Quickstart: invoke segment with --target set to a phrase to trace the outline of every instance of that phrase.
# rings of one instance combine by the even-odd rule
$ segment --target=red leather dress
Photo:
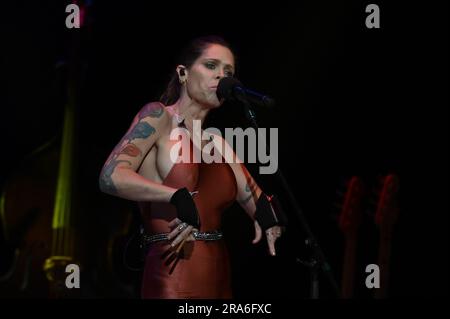
[[[230,272],[229,259],[227,248],[223,239],[212,241],[197,241],[185,243],[182,256],[178,261],[172,273],[170,273],[171,266],[167,266],[161,257],[167,250],[169,246],[164,242],[151,243],[146,258],[141,293],[142,298],[203,298],[207,299],[226,298],[231,298]],[[175,163],[162,184],[178,189],[186,186],[189,191],[199,191],[193,198],[199,212],[201,223],[201,232],[217,230],[221,230],[221,213],[235,201],[237,190],[236,183],[233,171],[227,163]],[[169,203],[140,203],[141,212],[144,222],[144,226],[148,234],[153,234],[169,232],[168,223],[176,217],[176,209]]]

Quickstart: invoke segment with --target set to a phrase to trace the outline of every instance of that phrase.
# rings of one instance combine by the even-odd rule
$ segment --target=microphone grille
[[[219,82],[217,87],[216,94],[219,100],[223,99],[221,98],[228,99],[232,97],[233,90],[235,86],[240,86],[242,85],[238,79],[231,77],[223,77]]]

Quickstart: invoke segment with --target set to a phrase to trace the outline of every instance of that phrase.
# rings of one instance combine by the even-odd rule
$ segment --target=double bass
[[[74,226],[74,214],[77,208],[74,200],[76,192],[75,169],[77,125],[76,115],[80,86],[80,72],[82,65],[80,50],[81,30],[73,30],[69,51],[70,56],[65,64],[57,64],[58,68],[67,65],[66,97],[61,138],[51,140],[34,151],[19,164],[2,186],[0,201],[0,214],[5,250],[1,257],[4,271],[0,274],[0,297],[51,298],[61,298],[79,296],[80,290],[67,288],[66,281],[68,274],[66,270],[70,263],[82,268],[79,258],[76,230]]]

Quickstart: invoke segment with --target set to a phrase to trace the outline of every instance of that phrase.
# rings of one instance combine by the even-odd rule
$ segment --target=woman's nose
[[[224,77],[224,70],[221,69],[220,68],[216,77],[218,79],[220,79]]]

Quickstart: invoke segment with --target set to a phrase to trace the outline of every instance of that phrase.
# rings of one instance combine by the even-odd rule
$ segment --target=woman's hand
[[[275,244],[276,240],[281,236],[282,232],[282,227],[277,225],[267,229],[265,233],[266,233],[266,237],[268,245],[270,255],[274,256],[276,255]],[[262,230],[260,226],[256,220],[254,221],[255,233],[255,237],[253,241],[251,242],[254,244],[258,243],[261,240],[262,236]]]
[[[200,219],[193,197],[195,195],[199,192],[197,191],[190,192],[186,187],[179,189],[174,193],[170,199],[170,203],[176,207],[177,213],[177,218],[183,222],[185,222],[199,229],[200,227]]]
[[[175,248],[179,245],[181,245],[179,248],[181,249],[185,242],[195,241],[193,234],[194,231],[198,231],[193,226],[183,222],[180,219],[176,218],[169,223],[169,227],[173,230],[168,234],[168,238],[171,242],[170,246],[173,250]]]
[[[193,232],[198,230],[192,226],[186,223],[175,217],[169,224],[169,226],[172,230],[168,235],[168,240],[171,241],[170,247],[162,256],[163,259],[165,259],[165,265],[171,266],[169,273],[170,275],[174,270],[182,253],[182,250],[186,242],[190,242],[195,240]]]
[[[173,230],[168,234],[168,238],[171,243],[171,249],[176,249],[177,255],[183,247],[186,242],[190,242],[195,241],[193,234],[194,231],[198,231],[198,229],[191,225],[183,221],[178,218],[174,218],[169,224],[169,227]],[[187,207],[191,209],[187,215],[192,220],[197,220],[199,226],[199,219],[197,210],[194,202],[192,198],[194,196],[199,192],[195,191],[190,192],[185,188],[177,191],[178,197],[174,200],[174,204],[178,204],[177,209],[180,214],[180,206]],[[185,203],[182,205],[179,203],[181,202]]]

